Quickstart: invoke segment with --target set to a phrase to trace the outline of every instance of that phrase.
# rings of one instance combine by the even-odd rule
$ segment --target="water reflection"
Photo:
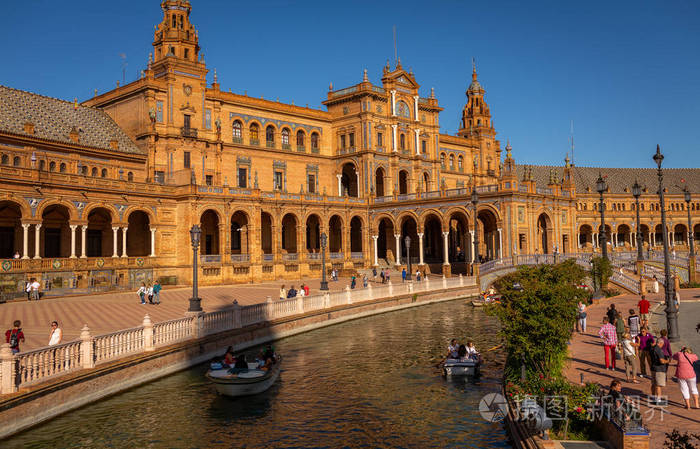
[[[220,448],[269,448],[279,447],[320,448],[350,447],[355,448],[491,448],[508,447],[502,426],[483,421],[478,412],[478,404],[483,395],[498,389],[502,355],[495,352],[485,354],[487,365],[480,380],[444,379],[436,365],[444,353],[449,338],[473,339],[478,348],[484,350],[497,345],[495,320],[461,301],[410,309],[353,321],[281,340],[274,345],[284,356],[284,366],[277,384],[265,393],[247,398],[232,399],[220,396],[203,378],[205,367],[196,367],[75,411],[2,443],[6,448],[104,448]]]

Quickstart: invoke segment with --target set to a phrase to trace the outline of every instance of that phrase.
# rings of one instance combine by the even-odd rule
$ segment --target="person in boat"
[[[473,341],[470,340],[469,339],[465,348],[466,349],[467,357],[468,357],[474,360],[479,360],[480,356],[479,353],[475,347]]]
[[[262,354],[262,358],[266,363],[268,359],[271,359],[273,364],[276,362],[275,354],[274,349],[271,345],[268,345],[265,349]]]
[[[248,369],[248,365],[244,354],[240,354],[239,356],[235,358],[235,362],[234,367],[236,369]]]
[[[451,339],[449,347],[448,345],[448,350],[446,358],[458,358],[458,353],[459,345],[456,339]]]
[[[221,357],[218,356],[213,358],[210,362],[210,369],[213,370],[218,370],[223,369],[225,368]]]
[[[233,347],[229,346],[227,349],[223,359],[223,363],[227,368],[230,367],[234,366],[236,362],[236,358],[233,353]]]

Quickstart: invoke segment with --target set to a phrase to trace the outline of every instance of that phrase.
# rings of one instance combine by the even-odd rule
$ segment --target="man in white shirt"
[[[33,300],[39,300],[39,295],[40,283],[34,278],[33,277],[30,286],[29,285],[30,290],[30,298]]]

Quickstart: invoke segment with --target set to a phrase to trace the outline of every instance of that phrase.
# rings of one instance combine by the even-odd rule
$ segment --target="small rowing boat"
[[[281,368],[281,356],[275,356],[276,362],[272,364],[269,370],[264,370],[250,367],[255,364],[250,364],[248,369],[225,368],[223,369],[210,369],[205,375],[214,385],[216,389],[220,394],[231,397],[243,396],[257,394],[265,391],[271,387],[278,378]]]
[[[468,359],[467,360],[461,359],[456,359],[448,358],[442,363],[443,374],[446,376],[478,376],[480,373],[480,360]]]

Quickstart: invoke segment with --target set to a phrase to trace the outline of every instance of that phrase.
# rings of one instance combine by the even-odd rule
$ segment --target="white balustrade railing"
[[[16,364],[18,370],[19,383],[24,386],[28,386],[43,380],[68,373],[82,368],[80,347],[81,341],[73,341],[68,343],[37,349],[16,355]]]
[[[187,317],[185,318],[175,319],[157,323],[153,325],[153,344],[156,346],[161,346],[182,341],[192,337],[192,327],[193,317]],[[213,311],[212,315],[218,313]]]
[[[112,360],[127,355],[142,351],[144,348],[144,327],[137,327],[135,328],[127,329],[100,336],[94,337],[94,359],[96,364]]]

